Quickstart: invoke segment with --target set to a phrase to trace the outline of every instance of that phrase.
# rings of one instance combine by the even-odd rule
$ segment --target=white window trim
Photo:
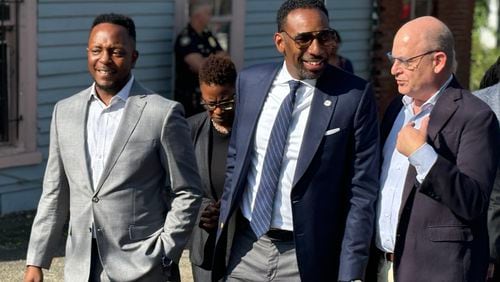
[[[19,124],[19,137],[15,144],[0,146],[0,169],[18,166],[28,165],[41,163],[42,159],[42,155],[37,149],[37,90],[36,86],[37,76],[37,1],[24,1],[19,4],[19,16],[20,22],[19,27],[18,40],[19,68],[17,73],[19,83],[18,87],[19,91],[18,101],[19,105],[19,115],[22,115],[23,119]]]
[[[245,20],[246,0],[232,0],[232,12],[231,19],[232,17],[231,27],[230,44],[231,48],[230,53],[231,58],[237,69],[242,69],[244,62],[244,58]],[[173,41],[177,35],[186,25],[189,19],[187,9],[187,1],[183,0],[175,0],[175,20]]]

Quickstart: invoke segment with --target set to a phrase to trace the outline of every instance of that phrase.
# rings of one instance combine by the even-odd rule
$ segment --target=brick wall
[[[471,51],[473,15],[474,1],[470,0],[457,0],[455,1],[437,1],[437,17],[445,23],[450,29],[454,35],[455,43],[456,57],[458,64],[456,75],[462,87],[468,88],[469,86]]]

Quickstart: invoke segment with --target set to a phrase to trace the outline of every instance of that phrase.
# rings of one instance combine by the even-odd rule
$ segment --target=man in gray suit
[[[88,42],[88,69],[95,82],[91,87],[56,104],[52,118],[49,153],[42,194],[32,229],[27,258],[25,281],[40,281],[43,277],[42,268],[49,268],[55,250],[60,243],[63,228],[69,216],[68,238],[66,244],[65,281],[166,281],[172,262],[178,262],[196,219],[201,199],[200,179],[198,174],[188,126],[180,104],[166,99],[142,86],[130,72],[139,56],[135,46],[135,26],[133,20],[123,15],[105,14],[94,19]]]

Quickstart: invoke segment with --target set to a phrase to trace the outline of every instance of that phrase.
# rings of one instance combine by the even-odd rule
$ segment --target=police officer
[[[222,52],[223,50],[217,40],[207,28],[212,15],[212,5],[205,1],[198,1],[190,6],[190,20],[186,28],[183,29],[177,37],[175,45],[176,69],[176,77],[174,98],[183,104],[185,111],[187,117],[200,112],[205,111],[200,103],[200,93],[198,78],[198,71],[202,64],[210,54]]]

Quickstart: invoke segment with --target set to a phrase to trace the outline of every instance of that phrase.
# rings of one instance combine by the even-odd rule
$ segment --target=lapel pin
[[[329,100],[325,100],[324,102],[324,106],[328,106],[327,107],[331,106],[332,102]]]

